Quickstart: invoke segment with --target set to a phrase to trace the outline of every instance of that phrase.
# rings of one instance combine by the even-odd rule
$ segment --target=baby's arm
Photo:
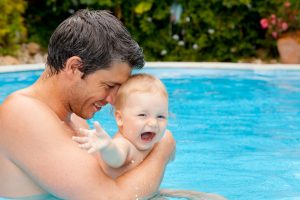
[[[101,155],[102,160],[109,166],[114,168],[118,168],[122,166],[126,161],[129,154],[130,145],[128,141],[127,141],[123,138],[112,139],[105,131],[100,125],[98,122],[94,122],[94,127],[96,128],[92,130],[84,129],[80,129],[78,132],[84,136],[78,137],[75,136],[71,138],[73,139],[73,140],[79,143],[80,148],[88,150],[88,153],[92,153],[98,150]]]

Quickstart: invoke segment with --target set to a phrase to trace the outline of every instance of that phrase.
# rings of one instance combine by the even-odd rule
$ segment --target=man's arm
[[[114,180],[106,176],[99,168],[97,160],[92,156],[78,148],[77,144],[70,139],[73,133],[65,127],[58,117],[47,107],[40,102],[30,98],[17,96],[19,97],[12,97],[8,100],[4,102],[0,109],[0,121],[1,139],[0,144],[3,151],[16,165],[26,172],[39,185],[47,191],[63,199],[125,199],[135,199],[138,197],[144,197],[153,194],[158,188],[164,172],[165,167],[176,143],[169,132],[154,149],[144,162],[133,170]]]

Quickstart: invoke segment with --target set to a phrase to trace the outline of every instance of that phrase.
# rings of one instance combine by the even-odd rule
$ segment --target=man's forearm
[[[145,198],[153,195],[158,189],[164,174],[166,164],[167,164],[166,160],[160,159],[154,155],[149,155],[146,160],[145,160],[136,168],[117,179],[117,184],[123,192],[125,190],[127,194],[125,196],[129,199]]]
[[[124,192],[124,199],[131,199],[144,198],[152,196],[158,189],[164,174],[165,168],[175,148],[175,142],[171,134],[169,132],[166,137],[157,145],[149,155],[138,167],[127,173],[126,173],[117,179],[117,184],[119,188],[120,186],[120,191]]]

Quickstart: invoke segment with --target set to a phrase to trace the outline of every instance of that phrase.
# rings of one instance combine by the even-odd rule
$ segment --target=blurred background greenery
[[[281,7],[284,1],[278,0],[211,0],[207,1],[201,0],[129,0],[34,0],[0,0],[0,55],[15,55],[22,43],[37,42],[45,52],[49,38],[58,24],[77,10],[85,8],[109,10],[123,22],[133,36],[143,48],[147,61],[217,61],[221,62],[228,61],[233,62],[250,59],[256,57],[266,60],[278,58],[275,40],[266,34],[266,30],[262,29],[260,25],[260,19],[273,13]],[[300,0],[291,0],[292,3]]]

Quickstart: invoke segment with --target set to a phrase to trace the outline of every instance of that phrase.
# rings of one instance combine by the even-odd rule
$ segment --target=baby
[[[95,130],[80,129],[80,133],[84,136],[80,137],[73,137],[73,140],[79,143],[81,148],[86,149],[90,153],[97,151],[100,155],[99,163],[106,174],[114,178],[118,177],[127,171],[139,165],[150,152],[155,144],[162,138],[166,129],[168,118],[168,95],[164,84],[158,79],[151,75],[145,74],[137,74],[131,76],[129,80],[124,83],[119,89],[116,97],[116,101],[114,107],[114,113],[116,121],[118,127],[118,131],[112,139],[104,130],[103,130],[98,122],[94,123]]]

